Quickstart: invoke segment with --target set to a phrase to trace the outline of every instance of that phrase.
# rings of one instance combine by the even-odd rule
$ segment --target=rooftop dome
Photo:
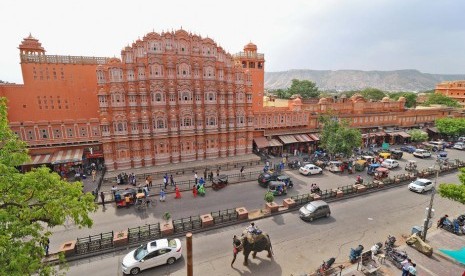
[[[406,98],[402,96],[400,97],[399,97],[398,101],[401,102],[406,102]]]
[[[318,103],[319,104],[327,104],[328,102],[329,101],[325,98],[321,98]]]
[[[251,42],[249,43],[248,44],[244,46],[244,51],[248,50],[251,51],[255,51],[257,50],[257,46]]]
[[[22,50],[26,50],[40,52],[45,52],[45,51],[38,39],[34,38],[30,33],[29,36],[23,39],[23,40],[19,46],[19,49]]]
[[[384,103],[386,102],[390,102],[390,101],[389,97],[382,97],[384,98],[380,101]]]

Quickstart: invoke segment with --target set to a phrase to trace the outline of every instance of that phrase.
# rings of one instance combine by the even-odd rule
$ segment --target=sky
[[[221,1],[217,0],[167,0],[163,1],[149,0],[124,1],[90,0],[48,0],[34,1],[1,0],[0,7],[1,42],[0,47],[0,80],[11,82],[22,83],[18,47],[23,38],[31,34],[40,41],[49,55],[59,55],[119,57],[121,49],[149,32],[183,29],[212,39],[230,53],[240,52],[245,44],[252,42],[258,46],[258,51],[265,54],[265,70],[270,72],[294,69],[333,70],[353,69],[358,70],[386,70],[416,69],[424,73],[445,74],[465,74],[465,1],[461,0],[248,0]]]

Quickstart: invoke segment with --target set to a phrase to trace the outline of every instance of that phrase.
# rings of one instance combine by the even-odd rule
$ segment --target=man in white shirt
[[[409,276],[415,276],[417,274],[416,271],[417,273],[416,269],[416,265],[417,264],[413,263],[409,266],[408,270]]]

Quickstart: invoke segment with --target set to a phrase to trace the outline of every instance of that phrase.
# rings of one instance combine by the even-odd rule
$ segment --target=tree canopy
[[[367,88],[361,91],[360,92],[360,93],[364,98],[368,100],[379,101],[386,97],[386,93],[379,89],[373,88]]]
[[[318,98],[320,94],[318,90],[318,88],[314,82],[307,80],[303,80],[293,79],[290,87],[286,89],[278,89],[272,92],[274,92],[278,98],[284,99],[288,99],[293,95],[298,94],[303,98]]]
[[[441,118],[436,120],[435,124],[437,128],[440,133],[449,136],[457,136],[464,135],[465,133],[465,118]]]
[[[428,134],[425,132],[418,129],[411,129],[413,130],[409,130],[408,133],[411,137],[411,140],[415,142],[420,142],[427,141],[428,139]]]
[[[57,173],[51,172],[47,167],[42,167],[23,174],[15,168],[29,160],[26,144],[17,137],[8,126],[6,104],[6,98],[0,98],[0,192],[3,196],[0,200],[0,257],[1,271],[7,275],[29,275],[33,274],[50,275],[54,273],[53,267],[41,262],[45,254],[43,244],[45,239],[51,236],[50,227],[63,225],[66,219],[70,219],[78,226],[92,227],[92,222],[89,213],[96,210],[93,194],[88,193],[83,195],[81,182],[70,183],[62,180]]]
[[[432,94],[428,94],[428,98],[427,99],[424,103],[425,106],[430,106],[428,105],[436,104],[445,105],[449,107],[461,107],[461,106],[457,101],[452,98],[449,97],[442,94],[436,93],[430,93]]]
[[[389,93],[389,98],[394,99],[392,100],[397,100],[401,97],[404,97],[406,100],[405,106],[409,108],[415,107],[416,106],[417,94],[413,92],[392,92],[394,93]]]
[[[458,177],[459,177],[460,184],[450,183],[440,183],[438,191],[441,197],[447,198],[454,201],[458,202],[462,204],[465,204],[465,168],[461,168],[460,170],[459,168],[460,173]]]
[[[340,121],[330,115],[321,115],[319,121],[323,124],[323,128],[320,134],[320,143],[321,147],[327,150],[331,155],[340,154],[347,157],[352,155],[354,148],[361,146],[362,142],[362,138],[360,130],[354,128],[350,128],[348,121]]]

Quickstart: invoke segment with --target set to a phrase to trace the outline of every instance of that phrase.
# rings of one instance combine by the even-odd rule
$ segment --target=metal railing
[[[192,216],[185,218],[173,220],[173,228],[175,233],[178,233],[193,230],[202,228],[202,222],[199,215],[197,216]]]
[[[113,246],[113,239],[114,235],[113,231],[110,232],[102,233],[98,235],[89,236],[84,238],[77,238],[75,248],[75,253],[78,255],[87,254],[89,253],[101,251],[105,249],[112,248]]]
[[[235,209],[225,209],[227,210],[222,210],[215,212],[211,212],[211,214],[215,224],[220,223],[236,220],[238,219],[238,214]]]
[[[145,241],[161,238],[162,236],[160,229],[160,223],[154,223],[156,224],[151,224],[132,228],[128,228],[128,243],[130,244],[139,243]]]

